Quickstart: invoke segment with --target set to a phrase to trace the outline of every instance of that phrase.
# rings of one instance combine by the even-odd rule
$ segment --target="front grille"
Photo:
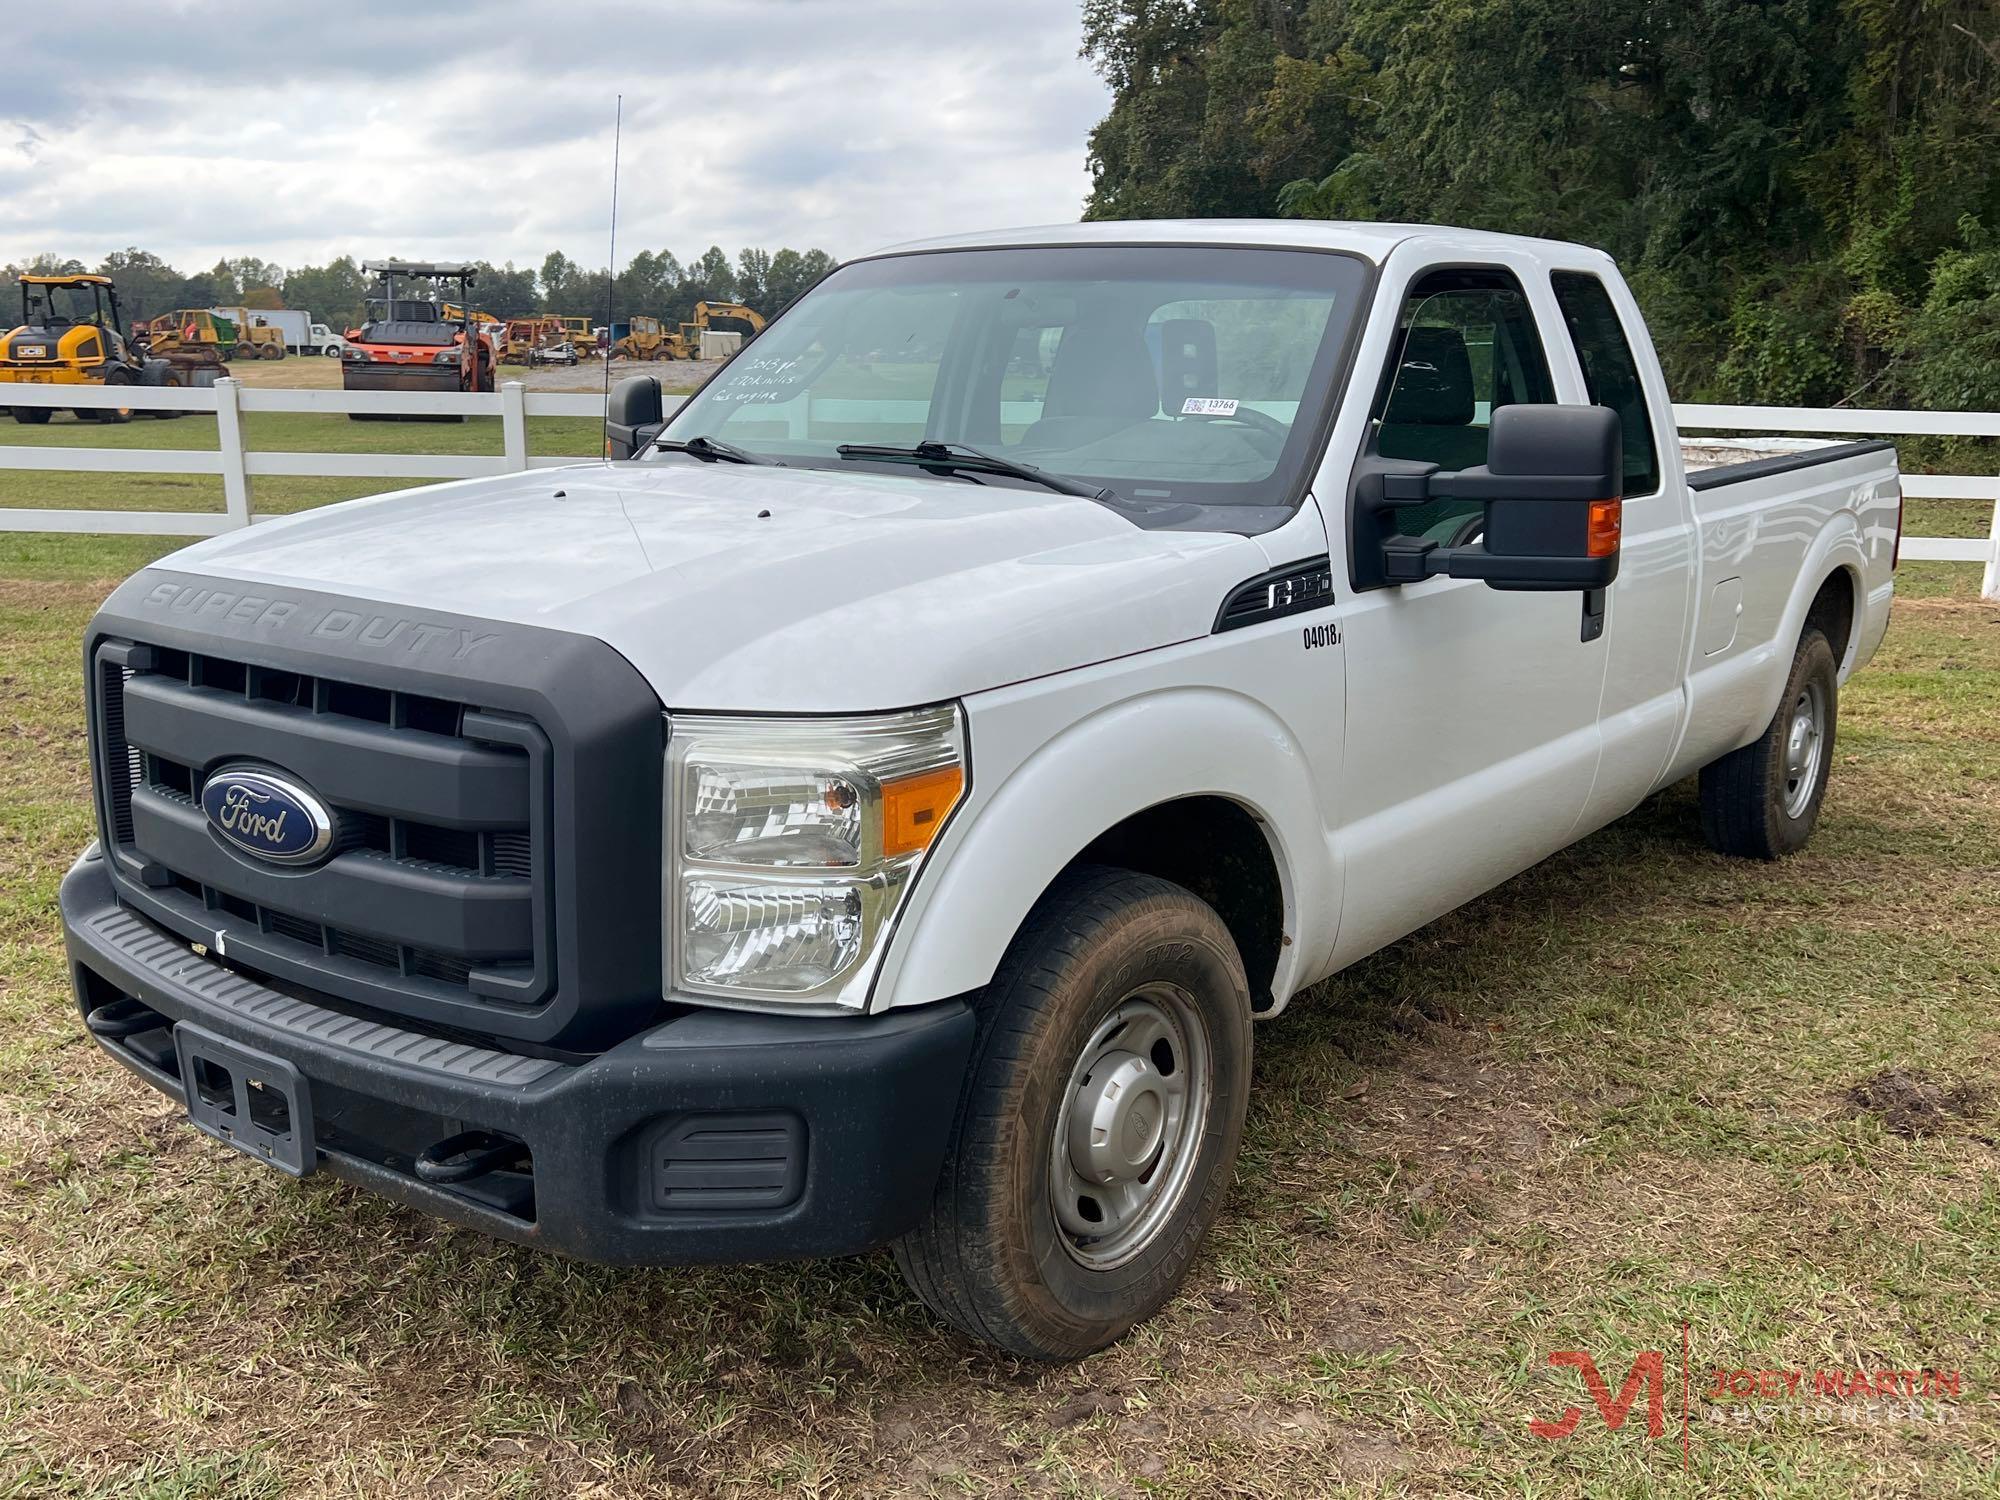
[[[465,1004],[519,1013],[547,998],[555,970],[553,924],[549,921],[548,740],[530,720],[462,702],[259,665],[227,656],[114,640],[99,646],[95,673],[103,815],[122,894],[153,918],[245,965],[366,1004],[462,1019]],[[312,870],[281,869],[239,854],[212,834],[199,804],[200,787],[219,766],[240,762],[269,766],[306,784],[332,808],[338,829],[333,855]]]

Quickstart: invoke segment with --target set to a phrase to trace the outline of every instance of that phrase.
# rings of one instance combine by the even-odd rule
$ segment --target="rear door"
[[[1347,890],[1335,961],[1348,962],[1462,903],[1569,842],[1587,802],[1599,757],[1598,707],[1607,653],[1581,593],[1502,592],[1475,580],[1439,578],[1398,586],[1364,587],[1349,561],[1353,601],[1347,611],[1346,761],[1342,774],[1342,821],[1336,835]],[[1429,264],[1404,249],[1386,265],[1377,316],[1397,317],[1385,369],[1356,371],[1353,390],[1375,390],[1367,443],[1373,456],[1433,462],[1450,471],[1484,463],[1492,412],[1507,403],[1585,400],[1543,267],[1526,254]],[[1400,513],[1401,532],[1450,544],[1477,536],[1479,507],[1439,501]]]
[[[1665,386],[1639,310],[1612,267],[1601,261],[1553,268],[1549,279],[1572,358],[1578,363],[1589,400],[1619,412],[1623,437],[1624,477],[1620,576],[1608,592],[1606,629],[1607,667],[1601,710],[1602,760],[1582,825],[1595,828],[1635,807],[1663,773],[1685,716],[1686,640],[1697,574],[1691,511]]]

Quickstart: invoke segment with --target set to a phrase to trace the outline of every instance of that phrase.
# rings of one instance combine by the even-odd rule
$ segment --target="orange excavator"
[[[347,333],[342,358],[343,389],[356,391],[492,392],[497,351],[490,337],[480,331],[469,295],[478,267],[461,263],[385,261],[365,263],[363,272],[381,277],[381,296],[369,298],[367,322]],[[431,297],[398,296],[397,281],[430,283]],[[462,414],[425,415],[424,420],[463,421]],[[455,292],[450,304],[458,319],[445,318],[445,291]],[[386,415],[349,413],[356,420],[390,420]]]

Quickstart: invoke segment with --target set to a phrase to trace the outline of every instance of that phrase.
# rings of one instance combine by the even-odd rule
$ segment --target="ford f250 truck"
[[[1775,859],[1810,836],[1832,764],[1838,690],[1884,636],[1902,515],[1891,447],[1862,442],[1688,475],[1643,319],[1610,259],[1581,246],[1435,228],[1260,221],[1077,225],[913,244],[840,267],[670,416],[653,380],[626,381],[609,403],[606,460],[356,500],[200,542],[125,581],[97,614],[84,647],[99,834],[60,896],[82,1025],[115,1059],[184,1104],[195,1126],[293,1175],[318,1169],[491,1234],[604,1262],[657,1264],[845,1254],[890,1244],[915,1293],[958,1328],[1029,1356],[1072,1357],[1110,1342],[1173,1294],[1225,1199],[1246,1115],[1253,1027],[1297,994],[1698,772],[1706,837],[1722,852]]]

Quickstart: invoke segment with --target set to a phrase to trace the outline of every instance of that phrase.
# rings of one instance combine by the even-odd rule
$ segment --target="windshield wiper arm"
[[[661,451],[672,452],[684,452],[704,461],[723,461],[753,465],[784,466],[780,461],[767,455],[750,451],[728,442],[703,435],[698,435],[684,440],[664,440],[656,438],[651,446]]]
[[[912,462],[935,467],[995,473],[1034,483],[1059,493],[1112,502],[1120,501],[1115,491],[1031,466],[963,443],[927,439],[911,447],[864,444],[841,444],[835,449],[841,458]]]

